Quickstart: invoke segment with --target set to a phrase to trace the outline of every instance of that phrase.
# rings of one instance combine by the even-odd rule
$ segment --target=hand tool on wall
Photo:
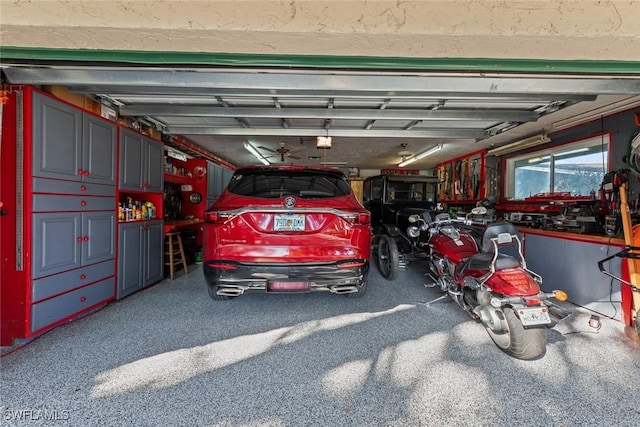
[[[445,189],[446,187],[445,196],[445,200],[449,200],[453,199],[453,164],[454,163],[450,162],[447,164],[446,175],[446,182]]]
[[[458,195],[462,194],[461,178],[462,172],[462,161],[457,159],[455,167],[454,189],[454,195]]]
[[[445,199],[446,189],[446,170],[445,165],[439,165],[438,168],[438,200],[442,201],[443,200]]]

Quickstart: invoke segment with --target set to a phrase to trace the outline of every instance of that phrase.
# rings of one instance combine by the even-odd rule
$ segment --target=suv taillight
[[[215,224],[223,223],[233,216],[232,215],[222,212],[213,211],[211,212],[205,212],[204,217],[204,219],[206,223]]]
[[[368,213],[361,213],[357,212],[359,213],[347,214],[343,215],[342,217],[346,220],[352,224],[359,225],[366,225],[370,223],[370,214]]]
[[[218,213],[216,212],[205,212],[204,218],[207,223],[215,224],[218,222],[219,218]]]

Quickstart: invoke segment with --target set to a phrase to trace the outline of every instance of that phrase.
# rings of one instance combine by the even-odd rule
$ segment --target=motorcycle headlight
[[[416,238],[420,235],[420,231],[418,227],[414,226],[410,226],[407,230],[407,235],[412,238]]]

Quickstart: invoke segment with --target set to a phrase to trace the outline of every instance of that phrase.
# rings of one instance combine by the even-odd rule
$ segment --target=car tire
[[[377,255],[378,259],[378,269],[383,277],[388,280],[393,280],[397,277],[399,269],[399,252],[396,241],[390,236],[386,234],[384,234],[379,237]]]
[[[217,292],[218,287],[216,286],[207,286],[208,292],[211,299],[218,301],[227,300],[231,299],[236,297],[222,296],[224,295],[218,295]]]

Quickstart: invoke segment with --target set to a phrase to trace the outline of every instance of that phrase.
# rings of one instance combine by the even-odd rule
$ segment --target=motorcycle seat
[[[465,269],[476,270],[489,270],[494,253],[485,252],[477,254],[471,256],[461,263],[460,263],[456,269],[456,273],[459,274]],[[499,253],[495,263],[495,270],[500,270],[520,267],[520,263],[518,259],[508,255]]]

